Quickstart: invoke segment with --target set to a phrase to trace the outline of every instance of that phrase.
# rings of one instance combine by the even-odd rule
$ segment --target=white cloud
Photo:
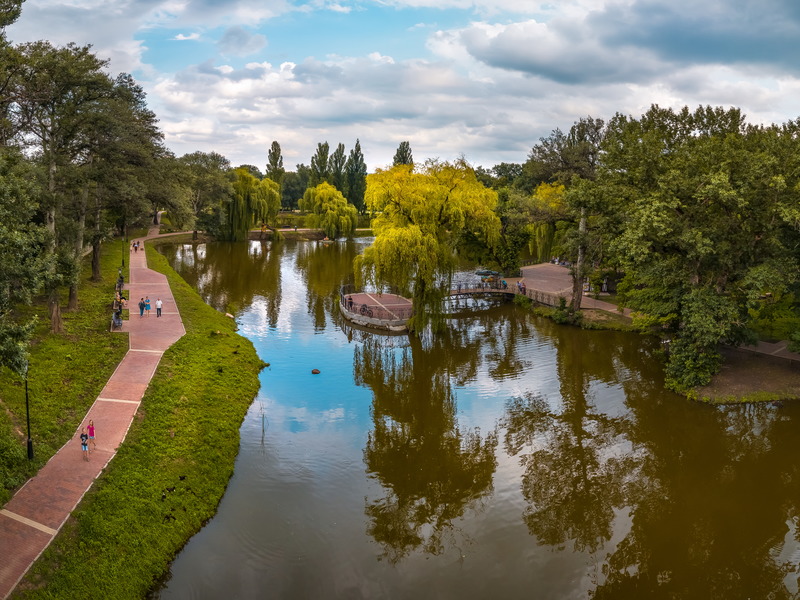
[[[343,143],[350,149],[359,137],[370,169],[390,163],[399,142],[409,139],[416,160],[434,157],[451,160],[461,154],[479,165],[524,161],[530,147],[556,127],[565,129],[583,115],[608,118],[616,112],[640,114],[653,103],[676,107],[703,104],[740,106],[753,122],[780,122],[797,116],[800,5],[788,0],[718,0],[690,4],[684,0],[568,0],[547,3],[536,0],[364,0],[357,4],[338,0],[314,0],[301,5],[282,0],[129,0],[26,0],[21,21],[8,29],[12,41],[41,38],[43,30],[55,44],[92,43],[100,56],[113,58],[112,71],[137,71],[171,147],[178,154],[199,150],[223,152],[235,164],[264,165],[270,141],[279,140],[289,169],[298,161],[308,164],[318,142]],[[401,58],[392,39],[369,36],[369,47],[358,47],[356,38],[341,39],[332,22],[364,14],[376,5],[412,12],[416,6],[441,9],[441,22],[458,24],[429,34],[425,47],[404,46]],[[217,45],[198,43],[190,48],[207,52],[169,74],[143,62],[147,31],[170,28],[167,38],[213,42],[213,34],[224,31]],[[311,35],[300,56],[289,53],[268,30],[256,31],[257,24],[290,12],[295,20],[306,19]],[[416,40],[421,28],[434,29],[412,13],[409,40]]]

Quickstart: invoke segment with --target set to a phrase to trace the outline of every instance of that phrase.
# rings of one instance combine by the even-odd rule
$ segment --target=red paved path
[[[165,276],[147,268],[143,246],[138,252],[130,252],[130,282],[126,287],[129,297],[130,319],[123,322],[122,331],[129,333],[129,350],[88,412],[82,426],[92,419],[96,425],[97,449],[91,453],[89,463],[83,460],[79,439],[80,429],[48,462],[35,477],[28,481],[0,511],[0,598],[6,599],[25,573],[51,541],[93,482],[112,458],[125,437],[145,391],[164,351],[185,333],[181,318]],[[149,316],[139,317],[137,305],[139,298],[149,296],[152,308]],[[155,302],[158,297],[163,301],[162,318],[156,318]]]

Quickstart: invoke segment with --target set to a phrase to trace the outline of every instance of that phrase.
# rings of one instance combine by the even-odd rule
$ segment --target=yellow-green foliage
[[[269,179],[258,180],[244,168],[234,169],[233,193],[231,198],[226,204],[227,225],[226,232],[227,239],[234,241],[240,241],[246,239],[249,230],[257,221],[272,225],[280,208],[280,188],[278,184]]]
[[[149,267],[166,272],[188,333],[165,353],[126,439],[118,454],[28,576],[17,598],[88,598],[141,599],[163,573],[176,552],[214,513],[231,476],[239,445],[239,426],[259,387],[258,373],[262,365],[251,343],[234,332],[234,322],[206,305],[192,289],[169,268],[164,258],[147,246]]]
[[[435,282],[452,274],[454,262],[454,248],[461,234],[467,231],[489,247],[495,244],[499,236],[500,224],[496,213],[497,193],[481,184],[470,167],[463,160],[454,164],[430,162],[418,173],[412,165],[399,165],[388,170],[380,170],[367,177],[366,203],[369,210],[378,215],[373,221],[375,243],[356,259],[355,267],[359,280],[379,286],[391,285],[414,297],[415,314],[408,327],[420,329],[430,320],[427,314],[436,315],[440,312],[441,296]]]
[[[340,237],[352,237],[358,221],[358,214],[355,206],[349,204],[342,194],[333,186],[324,181],[315,187],[307,189],[300,203],[300,209],[311,212],[306,221],[308,227],[322,229],[330,239],[336,239]]]

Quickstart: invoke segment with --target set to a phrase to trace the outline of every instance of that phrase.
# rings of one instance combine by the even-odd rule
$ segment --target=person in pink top
[[[96,450],[95,431],[95,427],[92,420],[90,420],[87,428],[88,432],[89,441],[92,445],[92,449]]]

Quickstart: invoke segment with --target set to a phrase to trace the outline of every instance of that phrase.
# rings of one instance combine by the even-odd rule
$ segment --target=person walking
[[[139,309],[140,313],[140,318],[144,315],[145,305],[146,307],[145,303],[144,298],[141,298],[139,303],[138,304]]]
[[[150,317],[149,316],[151,308],[151,303],[149,297],[145,297],[145,308],[146,316]]]
[[[85,461],[89,461],[88,446],[88,435],[85,427],[83,427],[80,435],[81,445],[83,456]]]
[[[90,420],[87,428],[89,441],[91,444],[93,450],[96,450],[95,431],[95,427],[92,420]]]
[[[158,298],[155,303],[156,309],[157,317],[161,317],[162,315],[162,308],[163,304],[160,298]]]

